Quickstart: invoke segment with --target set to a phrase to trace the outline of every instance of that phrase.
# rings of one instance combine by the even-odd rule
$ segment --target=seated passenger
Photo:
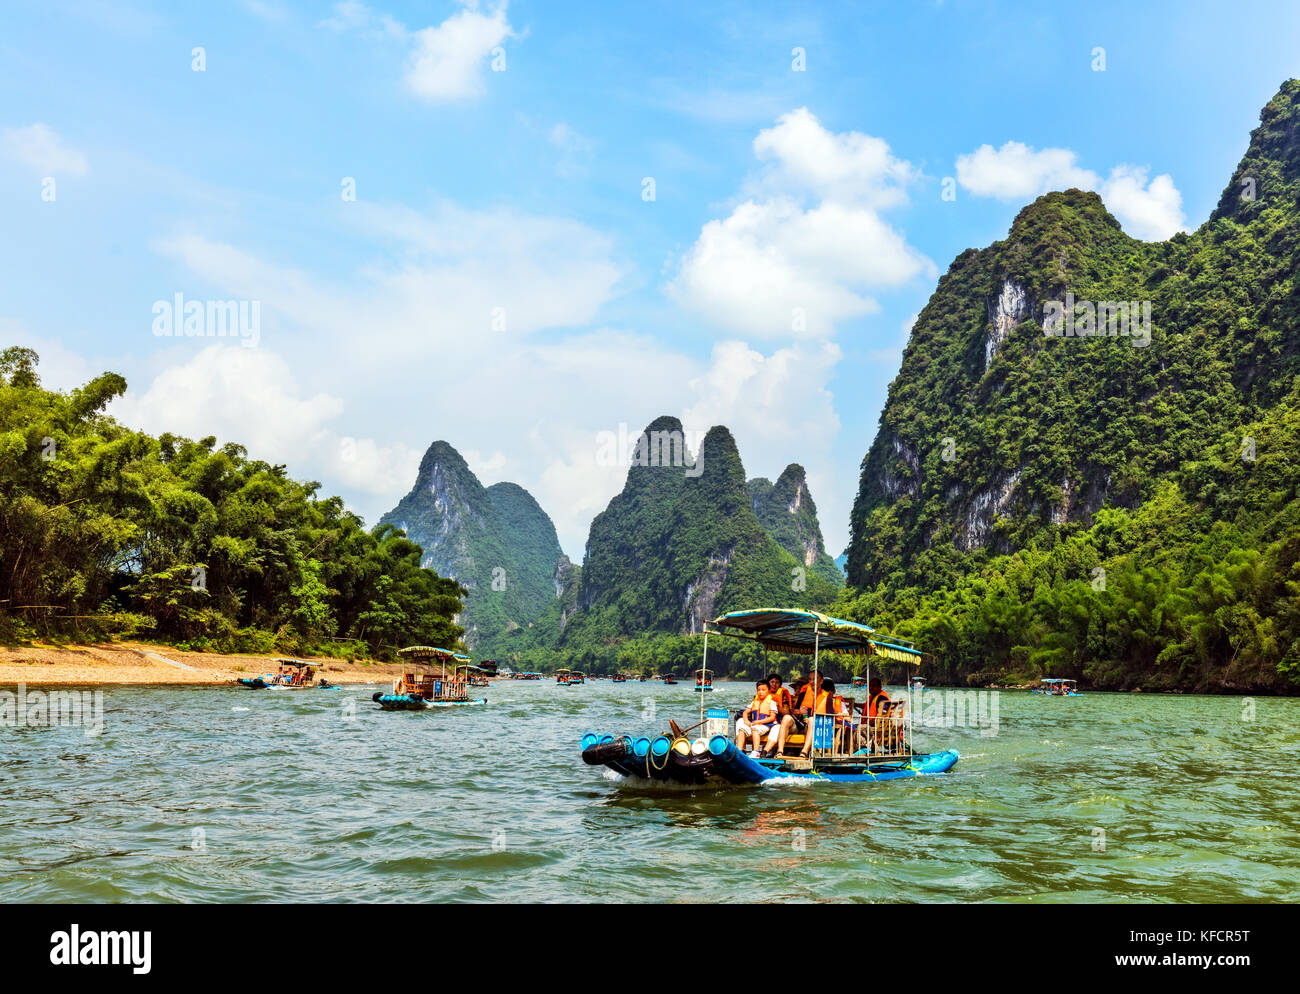
[[[797,706],[796,711],[804,720],[804,728],[805,740],[800,754],[804,759],[810,756],[814,737],[812,715],[817,714],[831,714],[831,696],[824,687],[819,673],[814,673],[813,678],[804,686],[800,695],[796,700]]]
[[[794,718],[792,714],[794,703],[793,697],[788,689],[782,686],[782,679],[779,674],[771,673],[767,679],[770,695],[775,702],[779,722],[777,742],[774,748],[769,740],[769,747],[765,755],[769,757],[784,753],[786,739],[794,730]]]
[[[776,699],[772,697],[767,681],[760,680],[756,684],[756,695],[737,723],[737,735],[736,744],[738,749],[745,751],[747,738],[752,737],[752,747],[751,756],[756,758],[761,755],[764,737],[770,747],[775,745],[779,735],[779,714]]]
[[[883,690],[879,678],[872,677],[870,683],[868,701],[864,706],[864,713],[868,718],[869,740],[873,749],[878,746],[883,747],[891,747],[896,745],[901,732],[894,724],[895,718],[892,712],[893,701]]]

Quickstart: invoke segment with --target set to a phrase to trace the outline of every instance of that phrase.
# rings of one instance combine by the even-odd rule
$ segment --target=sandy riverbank
[[[91,645],[69,646],[38,645],[0,648],[0,686],[22,683],[31,686],[56,685],[164,684],[226,684],[240,678],[276,671],[275,656],[235,655],[183,652],[167,647],[138,643],[106,643]],[[397,664],[350,662],[338,659],[302,657],[316,665],[317,675],[337,683],[388,683],[401,671]]]

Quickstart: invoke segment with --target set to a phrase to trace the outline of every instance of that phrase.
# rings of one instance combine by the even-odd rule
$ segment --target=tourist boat
[[[604,766],[635,783],[662,783],[720,787],[750,784],[781,778],[852,783],[894,780],[942,773],[952,768],[959,758],[955,750],[927,753],[914,751],[912,716],[904,698],[880,704],[875,715],[860,714],[850,699],[843,713],[811,715],[808,726],[813,738],[807,758],[799,755],[807,741],[802,733],[788,735],[785,755],[757,759],[738,748],[733,738],[730,712],[722,707],[705,709],[702,697],[698,723],[685,730],[670,720],[668,733],[653,737],[588,733],[581,738],[582,759],[587,765]],[[877,634],[873,628],[808,610],[768,608],[727,613],[704,627],[704,668],[706,672],[709,634],[749,639],[767,650],[812,656],[812,678],[817,681],[822,651],[867,656],[867,682],[871,658],[916,665],[922,652],[906,640]]]
[[[521,672],[512,672],[509,677],[513,680],[533,681],[540,680],[543,674],[535,671],[525,671]]]
[[[693,689],[696,692],[713,692],[712,679],[708,674],[706,670],[697,670],[695,676],[697,680]]]
[[[627,678],[626,675],[619,673],[620,674],[615,674],[610,678],[612,682],[626,682]]]
[[[926,682],[924,678],[917,676],[912,676],[909,681],[909,688],[913,691],[923,691],[925,687]]]
[[[862,676],[854,676],[851,681],[851,690],[865,690],[868,686],[866,678]]]
[[[1040,682],[1040,687],[1031,689],[1031,693],[1053,696],[1081,696],[1077,689],[1077,681],[1073,679],[1051,678],[1043,678]]]
[[[472,699],[468,693],[470,676],[479,670],[470,663],[470,657],[447,649],[427,646],[411,646],[399,650],[399,654],[410,665],[403,667],[402,677],[395,681],[391,694],[376,692],[372,698],[383,710],[422,710],[427,708],[463,704],[486,704],[486,699]],[[438,675],[433,672],[435,661],[440,668]],[[451,667],[450,677],[447,670],[449,662]]]
[[[668,685],[674,685],[678,682],[673,675],[665,675],[662,679],[663,684]]]
[[[569,686],[585,684],[586,680],[586,676],[583,672],[574,670],[570,672],[569,682]]]
[[[280,669],[276,674],[267,673],[260,677],[241,678],[236,682],[249,689],[305,690],[310,689],[338,689],[338,684],[333,684],[323,678],[317,683],[311,683],[316,673],[311,663],[295,659],[282,658],[275,660]]]

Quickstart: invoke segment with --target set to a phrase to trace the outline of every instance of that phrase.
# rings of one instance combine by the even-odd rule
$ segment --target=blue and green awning
[[[920,662],[922,653],[905,640],[892,636],[876,636],[873,627],[805,609],[762,608],[728,613],[714,620],[712,624],[742,632],[772,650],[804,655],[813,654],[815,645],[820,651],[865,655],[875,655],[898,662],[916,664]]]

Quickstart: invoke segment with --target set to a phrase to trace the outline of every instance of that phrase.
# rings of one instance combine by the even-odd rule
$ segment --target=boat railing
[[[813,759],[846,760],[867,756],[873,758],[896,758],[912,756],[912,722],[907,697],[881,703],[876,715],[865,715],[852,699],[846,699],[845,713],[814,716],[809,732],[814,737],[811,752]]]

